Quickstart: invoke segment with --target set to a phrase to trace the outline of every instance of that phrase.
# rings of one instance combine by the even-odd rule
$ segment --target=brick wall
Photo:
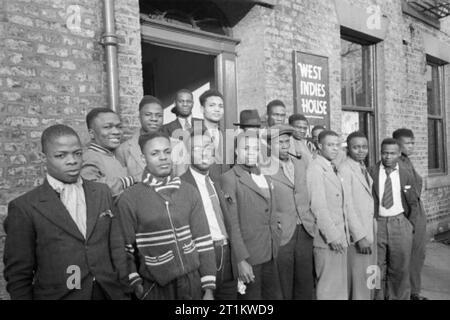
[[[271,100],[276,98],[285,101],[289,111],[293,112],[293,75],[292,50],[299,50],[329,57],[330,80],[331,127],[339,133],[341,128],[340,63],[340,27],[333,1],[325,0],[313,1],[293,0],[279,0],[273,9],[255,6],[233,30],[234,36],[242,40],[238,50],[238,106],[246,106],[255,103],[261,114],[265,114],[265,105]],[[350,4],[363,9],[371,5],[379,5],[383,14],[389,21],[386,38],[376,46],[377,53],[378,99],[378,135],[380,140],[388,136],[401,125],[412,128],[416,135],[416,154],[413,161],[426,182],[428,174],[428,158],[427,153],[428,139],[425,64],[424,34],[430,34],[445,42],[450,44],[450,18],[442,20],[441,30],[437,30],[403,14],[401,8],[401,1],[346,0]],[[424,203],[427,211],[430,233],[434,234],[442,221],[450,221],[450,187],[424,189]],[[264,64],[260,67],[261,46],[264,52]],[[447,118],[450,117],[450,99],[447,99]],[[447,129],[447,150],[450,146],[450,133]],[[265,88],[263,95],[259,94],[256,88]],[[447,87],[450,80],[447,66]],[[242,82],[251,84],[243,87]],[[262,28],[264,35],[258,34]]]
[[[84,143],[88,141],[88,134],[85,125],[85,115],[92,107],[106,107],[106,75],[104,65],[104,49],[99,43],[103,30],[103,22],[102,1],[80,0],[42,0],[36,1],[26,0],[0,0],[0,41],[3,45],[0,49],[0,219],[3,220],[7,212],[7,203],[14,198],[40,184],[45,171],[39,155],[40,149],[40,136],[43,129],[55,123],[64,123],[78,131]],[[119,52],[120,101],[123,120],[128,131],[137,124],[137,106],[142,96],[142,86],[139,13],[138,0],[117,0],[115,14],[117,32],[120,37]],[[73,13],[69,5],[78,5],[80,9],[80,30],[70,29],[70,17]],[[0,298],[5,298],[4,284],[0,283]]]

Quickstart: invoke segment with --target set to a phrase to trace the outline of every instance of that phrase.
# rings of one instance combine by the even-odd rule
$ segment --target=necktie
[[[335,174],[338,175],[338,170],[335,164],[333,163],[331,163],[331,165]]]
[[[189,131],[192,127],[188,119],[186,119],[185,122],[185,126],[184,130]]]
[[[362,161],[360,164],[361,167],[361,171],[364,176],[369,187],[370,187],[370,181],[369,176],[365,165]]]
[[[64,205],[73,219],[82,235],[86,238],[86,205],[84,191],[81,179],[77,183],[71,184],[64,184],[61,190],[57,190],[60,194],[61,201]]]
[[[205,176],[207,190],[211,201],[215,215],[222,234],[227,238],[227,234],[224,223],[224,219],[219,200],[212,183],[209,177]]]
[[[382,201],[382,206],[387,209],[388,209],[392,208],[394,204],[393,199],[392,183],[390,175],[394,170],[390,168],[386,168],[386,179],[385,183],[383,196]]]

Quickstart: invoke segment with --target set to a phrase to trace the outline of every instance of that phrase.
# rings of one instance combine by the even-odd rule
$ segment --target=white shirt
[[[212,239],[216,241],[225,239],[225,237],[222,233],[219,226],[216,215],[213,208],[212,202],[210,198],[206,184],[205,176],[199,173],[191,168],[189,168],[195,180],[199,190],[208,222]],[[212,181],[211,180],[211,184],[214,185]]]
[[[401,193],[402,192],[401,188],[399,172],[399,165],[397,164],[394,171],[390,175],[392,186],[393,197],[393,201],[394,205],[389,209],[384,208],[382,205],[382,201],[384,193],[385,183],[387,177],[385,167],[382,163],[380,167],[379,180],[379,193],[380,197],[379,212],[380,217],[390,217],[398,215],[404,212],[404,209],[402,204]]]
[[[252,173],[251,175],[252,179],[258,187],[262,189],[266,189],[269,190],[269,186],[265,177],[263,174],[257,175]]]
[[[82,184],[82,179],[79,177],[76,183],[70,184],[66,184],[58,180],[47,174],[47,180],[50,185],[54,190],[60,194],[60,199],[68,211],[73,220],[76,224],[80,232],[86,237],[86,217],[87,213],[85,196],[84,191]]]
[[[178,117],[178,121],[179,121],[181,125],[183,130],[187,130],[186,126],[186,122],[188,122],[190,124],[190,128],[192,128],[192,116],[190,116],[186,118]]]
[[[220,141],[220,134],[221,134],[219,129],[217,128],[208,128],[207,131],[208,135],[212,138],[214,143],[215,149],[216,151],[219,147]]]

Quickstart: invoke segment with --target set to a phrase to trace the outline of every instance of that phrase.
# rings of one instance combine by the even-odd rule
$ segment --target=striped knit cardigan
[[[139,183],[126,190],[118,200],[117,205],[126,243],[129,279],[131,288],[144,281],[156,282],[161,286],[165,286],[174,279],[198,269],[201,277],[201,284],[203,289],[215,289],[216,267],[214,247],[207,220],[199,194],[194,187],[183,181],[178,190],[172,193],[170,201],[166,200],[151,187],[143,183]]]

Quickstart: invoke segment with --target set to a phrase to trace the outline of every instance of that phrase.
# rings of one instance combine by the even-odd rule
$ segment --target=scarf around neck
[[[145,168],[143,175],[142,183],[143,183],[165,198],[168,197],[170,198],[172,194],[180,188],[181,184],[181,180],[179,177],[175,177],[170,175],[164,178],[160,179],[156,178]]]

